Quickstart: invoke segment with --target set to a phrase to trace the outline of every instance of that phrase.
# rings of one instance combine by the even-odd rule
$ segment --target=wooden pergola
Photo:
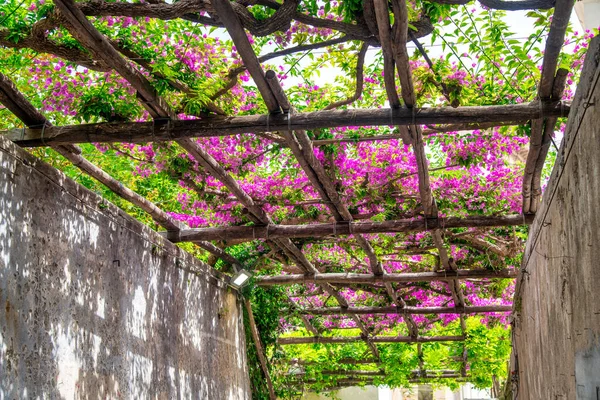
[[[511,312],[511,306],[468,306],[465,301],[459,280],[486,278],[515,278],[514,270],[460,270],[449,256],[443,232],[449,228],[513,226],[530,224],[538,208],[541,194],[541,174],[557,119],[569,115],[569,104],[561,100],[567,73],[556,67],[573,5],[572,0],[479,0],[486,7],[502,9],[555,9],[545,48],[542,73],[536,100],[529,104],[447,108],[417,108],[406,44],[428,33],[429,27],[423,20],[416,34],[409,33],[406,2],[380,0],[364,1],[372,17],[365,26],[323,20],[296,12],[298,0],[286,0],[281,4],[266,0],[259,0],[260,4],[277,10],[272,17],[260,22],[248,16],[243,2],[182,0],[172,4],[150,1],[146,3],[109,3],[97,0],[81,3],[70,0],[55,0],[57,14],[39,22],[30,37],[10,45],[0,34],[0,45],[25,47],[51,53],[97,70],[114,70],[134,87],[140,102],[154,120],[147,122],[128,122],[54,126],[19,92],[9,78],[0,74],[0,101],[28,127],[1,133],[23,147],[50,146],[87,174],[147,213],[165,230],[164,235],[173,242],[191,242],[233,266],[243,264],[210,241],[264,239],[270,247],[282,252],[302,273],[256,277],[257,285],[312,284],[338,302],[338,307],[300,308],[299,313],[306,328],[314,336],[298,338],[279,338],[279,344],[365,342],[371,352],[370,361],[376,363],[380,356],[376,343],[390,342],[417,343],[434,342],[464,341],[465,337],[465,315],[487,312]],[[86,16],[144,16],[163,19],[182,18],[202,24],[226,27],[243,61],[243,66],[230,70],[230,89],[244,70],[249,72],[268,109],[267,115],[226,116],[215,105],[208,105],[214,115],[197,120],[179,120],[145,75],[131,65],[132,54],[101,34]],[[522,213],[517,215],[440,217],[432,191],[423,137],[434,132],[522,124],[531,123],[530,148],[525,167]],[[199,163],[205,171],[224,185],[235,199],[244,206],[252,225],[192,229],[177,221],[159,207],[130,189],[85,158],[77,144],[96,142],[139,142],[174,141]],[[424,214],[420,217],[380,222],[355,220],[338,193],[334,180],[315,156],[313,147],[357,139],[311,140],[305,130],[332,127],[392,125],[398,127],[398,135],[382,135],[357,140],[386,140],[397,137],[411,145],[418,163],[418,191]],[[363,42],[357,68],[357,87],[353,97],[320,111],[297,114],[282,89],[275,73],[263,70],[262,64],[270,57],[259,58],[252,49],[246,33],[260,34],[286,28],[292,19],[314,26],[332,26],[346,36],[318,44],[285,50],[286,54],[356,40]],[[194,138],[238,134],[261,133],[290,149],[335,222],[280,226]],[[414,273],[387,273],[366,235],[376,233],[426,232],[431,235],[441,264],[434,271]],[[351,235],[368,258],[370,273],[321,273],[291,238],[337,238]],[[385,88],[390,108],[336,110],[358,99],[362,91],[362,65],[368,46],[381,46],[384,58]],[[398,283],[444,281],[450,288],[454,307],[409,307],[393,285]],[[414,320],[413,314],[460,314],[462,336],[422,336]],[[390,305],[383,307],[366,307],[349,304],[338,288],[369,283],[385,289]],[[355,337],[328,337],[314,327],[306,315],[348,315],[362,334]],[[409,335],[393,337],[372,335],[360,316],[366,314],[398,314],[403,316]],[[92,57],[52,48],[49,40],[39,37],[39,30],[48,29],[62,23]],[[246,302],[256,346],[271,393],[275,397],[250,305]],[[357,378],[357,371],[343,372],[339,385],[367,382]],[[444,371],[443,376],[465,378],[468,360],[464,351],[461,371]],[[428,375],[418,370],[412,378],[416,383]],[[466,0],[433,0],[441,3],[466,4]],[[423,130],[424,124],[445,126]],[[396,77],[402,86],[400,95],[396,89]],[[395,24],[390,27],[390,11]],[[198,15],[203,10],[210,16]]]

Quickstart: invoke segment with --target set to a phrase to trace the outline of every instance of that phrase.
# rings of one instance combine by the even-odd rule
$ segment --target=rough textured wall
[[[241,310],[221,279],[206,266],[102,199],[0,137],[0,399],[35,398],[72,398],[243,399],[250,398]]]
[[[600,82],[600,40],[596,37],[590,46],[581,80],[572,107],[564,139],[539,211],[531,228],[523,263],[524,271],[518,285],[514,308],[519,311],[515,320],[513,359],[513,368],[518,368],[518,399],[587,399],[600,400]]]

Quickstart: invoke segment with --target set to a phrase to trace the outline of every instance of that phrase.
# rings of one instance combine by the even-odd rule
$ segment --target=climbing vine
[[[521,104],[535,100],[551,10],[522,12],[521,18],[531,27],[525,36],[517,35],[509,13],[472,4],[451,5],[417,0],[409,3],[409,25],[414,41],[409,60],[419,107]],[[325,1],[301,1],[288,27],[263,34],[259,29],[283,4],[267,1],[235,3],[246,10],[248,37],[265,68],[274,70],[297,112],[318,111],[355,95],[357,78],[362,92],[341,108],[386,108],[383,55],[365,19],[363,0]],[[149,81],[181,119],[208,118],[215,115],[254,115],[268,112],[249,73],[244,69],[237,49],[204,8],[169,20],[140,14],[98,13],[80,4],[96,27]],[[10,77],[33,105],[55,125],[150,120],[133,87],[108,66],[96,60],[62,24],[51,1],[44,0],[5,0],[0,7],[0,72]],[[441,216],[496,215],[521,212],[523,165],[531,131],[528,126],[483,126],[476,129],[422,126],[433,195]],[[307,131],[315,146],[314,154],[334,183],[339,196],[355,220],[385,221],[421,217],[425,206],[420,202],[417,160],[411,147],[403,142],[396,127],[345,127]],[[169,216],[192,227],[238,226],[256,224],[245,206],[224,185],[174,142],[82,144],[82,155],[127,186],[169,212]],[[280,346],[275,338],[308,335],[298,309],[334,306],[336,301],[315,284],[273,288],[251,287],[243,294],[250,298],[277,392],[282,397],[338,385],[340,377],[330,372],[358,369],[347,361],[370,357],[365,342]],[[280,134],[270,133],[197,138],[198,142],[276,224],[301,224],[331,221],[330,212]],[[407,386],[424,375],[433,384],[455,387],[462,379],[487,388],[507,378],[506,362],[510,349],[507,314],[490,313],[468,319],[465,343],[423,343],[420,353],[416,345],[399,343],[379,344],[380,362],[359,368],[385,375],[372,374],[372,382],[393,387]],[[443,239],[450,257],[459,269],[518,269],[527,228],[446,228]],[[441,263],[431,234],[426,232],[368,235],[386,273],[433,271]],[[369,258],[351,237],[338,240],[303,238],[292,242],[320,272],[369,272]],[[289,256],[264,239],[243,242],[222,240],[216,244],[257,275],[302,273]],[[460,283],[467,306],[510,305],[514,289],[512,280],[475,280]],[[147,224],[159,228],[150,217],[81,172],[48,147],[32,151]],[[598,30],[581,32],[570,28],[559,64],[569,70],[564,99],[571,101],[589,40]],[[408,306],[455,306],[448,285],[442,282],[401,283],[396,287]],[[460,335],[458,314],[420,315],[413,317],[421,335]],[[349,304],[371,306],[390,305],[384,288],[373,285],[335,288]],[[308,318],[322,336],[360,336],[355,320],[334,316]],[[371,334],[408,335],[404,315],[366,315],[362,320]],[[255,398],[267,398],[264,378],[246,326],[250,378]],[[221,271],[231,271],[227,263],[188,243],[185,248]],[[22,128],[22,123],[6,109],[0,107],[0,129]],[[445,378],[434,371],[460,370],[462,378]],[[552,145],[543,176],[548,176],[557,149]],[[566,123],[559,119],[554,138],[559,141]],[[369,45],[364,57],[359,56],[365,43]],[[289,366],[294,358],[305,364]]]

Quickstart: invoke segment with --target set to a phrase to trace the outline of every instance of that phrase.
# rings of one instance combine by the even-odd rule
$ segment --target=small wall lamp
[[[252,277],[252,273],[249,272],[244,269],[239,269],[231,278],[229,283],[233,288],[238,289],[239,289],[248,283],[250,278]]]

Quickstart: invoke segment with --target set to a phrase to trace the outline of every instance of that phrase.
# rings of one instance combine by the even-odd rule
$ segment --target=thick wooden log
[[[347,364],[351,365],[364,364],[378,364],[380,360],[372,359],[361,359],[347,358],[343,358],[338,360],[337,361],[338,364]],[[299,363],[297,364],[304,365],[311,365],[320,364],[320,362],[314,361],[308,361],[300,359],[296,361]]]
[[[385,371],[375,370],[326,370],[319,372],[323,375],[331,375],[364,376],[384,376],[386,375]],[[458,372],[454,370],[414,370],[410,373],[416,377],[430,375],[428,376],[432,378],[437,377],[452,377],[457,376]]]
[[[452,272],[427,272],[405,273],[390,273],[383,275],[364,274],[354,273],[321,273],[313,275],[304,275],[300,274],[288,275],[262,276],[256,276],[255,281],[257,285],[261,286],[301,284],[327,282],[348,285],[353,284],[394,282],[395,283],[446,281],[451,281],[455,279],[471,279],[514,278],[518,275],[516,270],[507,269],[496,271],[480,269],[481,270],[459,270]]]
[[[371,378],[363,378],[355,377],[353,378],[343,378],[335,380],[335,386],[328,387],[323,389],[319,389],[319,392],[326,391],[335,391],[350,387],[354,387],[364,385],[374,385],[376,381]],[[424,384],[440,378],[449,379],[453,379],[453,382],[469,382],[468,376],[462,376],[458,373],[453,374],[445,374],[422,377],[417,377],[409,379],[408,382],[414,384]],[[310,385],[319,383],[323,383],[321,381],[314,379],[305,379],[300,382],[306,385]]]
[[[316,343],[327,344],[338,344],[359,342],[365,339],[361,336],[353,336],[327,337],[320,336],[316,337],[294,337],[278,338],[277,343],[281,345],[308,344]],[[438,336],[426,337],[428,336],[414,338],[409,336],[378,336],[368,338],[374,343],[414,343],[437,342],[461,341],[465,340],[463,336]]]
[[[1,73],[0,74],[0,102],[16,116],[20,120],[29,127],[36,126],[40,127],[45,126],[50,126],[46,119],[18,90],[10,79]]]
[[[388,10],[388,2],[384,0],[374,0],[373,2],[378,31],[384,58],[384,79],[385,87],[388,99],[392,108],[398,108],[400,105],[400,101],[396,90],[395,75],[394,71],[395,65],[393,55],[393,47],[391,39],[390,17]]]
[[[574,0],[556,0],[555,8],[545,46],[541,77],[538,89],[538,97],[543,100],[549,99],[552,93],[552,89],[554,85],[555,74],[557,69],[560,53],[564,43],[565,36],[574,4]]]
[[[299,312],[306,314],[321,315],[360,315],[383,314],[418,314],[422,315],[431,314],[474,314],[496,312],[508,312],[512,311],[512,305],[492,305],[490,306],[476,306],[454,307],[407,307],[400,309],[392,306],[378,307],[338,307],[316,308],[303,309]]]
[[[505,121],[501,122],[480,123],[462,124],[456,124],[424,129],[422,132],[423,135],[429,135],[448,132],[473,130],[478,129],[487,129],[499,126],[521,125],[521,122],[517,121]],[[403,135],[399,133],[386,134],[360,137],[354,137],[350,136],[328,139],[312,140],[313,146],[322,146],[331,144],[346,143],[353,143],[377,141],[393,140],[402,139]]]
[[[570,109],[569,102],[553,102],[551,103],[489,106],[424,108],[406,109],[361,109],[321,111],[294,114],[289,122],[286,114],[227,117],[219,116],[195,120],[173,121],[169,123],[139,122],[87,124],[53,127],[44,130],[32,128],[1,131],[6,137],[22,147],[34,147],[58,144],[102,142],[103,143],[119,142],[138,143],[160,141],[168,141],[182,138],[223,136],[248,133],[259,133],[288,130],[304,130],[348,126],[372,126],[424,124],[463,124],[514,121],[525,121],[542,117],[566,117]]]
[[[119,53],[110,43],[107,38],[98,31],[78,7],[73,0],[55,0],[56,6],[68,23],[67,28],[72,35],[76,38],[93,54],[96,59],[102,60],[113,68],[136,89],[140,98],[143,99],[143,106],[146,108],[153,118],[166,118],[173,116],[169,108],[146,78],[123,58]]]
[[[573,0],[557,0],[554,13],[545,47],[541,76],[538,88],[538,99],[544,101],[550,99],[562,82],[564,73],[556,70],[573,6]],[[536,179],[536,168],[543,164],[547,151],[548,142],[546,146],[542,143],[545,131],[544,118],[532,121],[529,152],[526,162],[523,183],[523,202],[522,209],[523,213],[535,213],[538,205],[532,203],[539,201],[538,189],[533,189]],[[545,116],[554,127],[555,122],[553,116]],[[558,81],[556,85],[554,80]]]
[[[551,117],[546,119],[544,124],[543,133],[536,132],[536,138],[541,138],[541,143],[539,143],[539,149],[536,162],[534,166],[526,165],[526,172],[525,179],[528,179],[527,171],[533,169],[531,177],[531,186],[530,190],[531,196],[528,212],[535,214],[537,211],[540,199],[542,193],[541,188],[541,175],[552,139],[557,121],[557,117]],[[551,98],[561,100],[565,87],[568,74],[568,69],[559,68],[554,79],[554,83],[552,91]],[[532,140],[531,146],[534,146]]]
[[[276,398],[272,382],[268,368],[266,359],[256,323],[254,318],[252,309],[249,300],[245,300],[244,305],[246,309],[248,315],[250,328],[253,339],[257,352],[261,368],[263,371],[267,384],[269,395],[270,400],[276,400]]]
[[[213,228],[199,228],[182,230],[177,238],[171,238],[175,242],[187,242],[219,240],[244,240],[334,236],[356,234],[389,233],[419,232],[443,228],[480,227],[509,226],[527,225],[532,222],[533,216],[519,215],[495,216],[472,216],[468,217],[428,218],[408,219],[378,222],[351,222],[299,225],[273,225],[251,226],[232,226]]]
[[[327,375],[360,376],[384,376],[387,374],[383,371],[379,371],[375,370],[371,371],[367,370],[339,370],[337,371],[329,370],[319,372],[323,375]]]
[[[264,72],[256,55],[253,50],[242,25],[229,0],[213,0],[212,3],[220,19],[223,23],[235,44],[236,48],[243,60],[244,64],[251,75],[264,100],[268,110],[272,113],[279,110],[279,105],[265,78]]]

